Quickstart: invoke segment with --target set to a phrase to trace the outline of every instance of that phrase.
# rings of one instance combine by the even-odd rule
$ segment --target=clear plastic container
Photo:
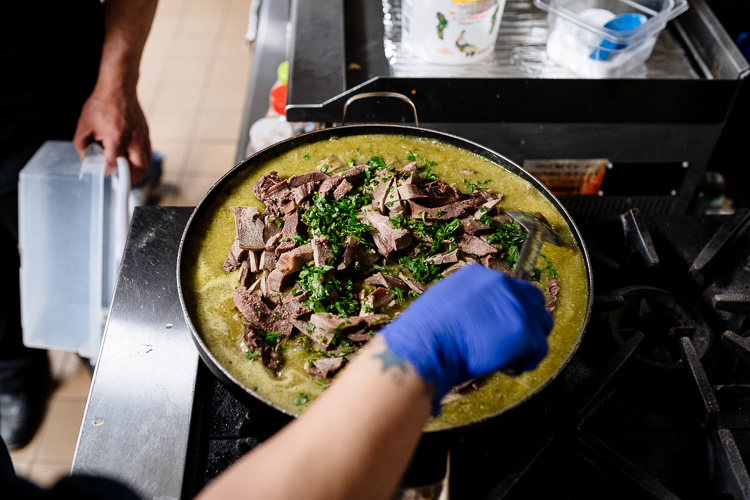
[[[549,33],[546,46],[548,57],[562,66],[585,78],[616,78],[624,76],[648,59],[659,36],[668,21],[688,9],[687,0],[534,0],[534,5],[548,12]],[[629,15],[639,17],[644,21],[631,29],[610,29],[617,18]]]
[[[89,148],[83,163],[71,142],[47,141],[20,172],[19,187],[19,230],[22,328],[26,346],[77,352],[82,356],[95,361],[98,355],[104,328],[115,285],[129,224],[128,193],[130,185],[127,161],[118,158],[118,173],[104,177],[104,159],[97,144]]]

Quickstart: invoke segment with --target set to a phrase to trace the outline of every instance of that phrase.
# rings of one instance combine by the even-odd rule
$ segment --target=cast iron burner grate
[[[747,210],[732,216],[655,216],[644,219],[635,208],[620,216],[577,220],[591,255],[596,293],[591,321],[579,350],[559,377],[536,397],[517,408],[494,419],[442,437],[425,435],[404,481],[404,487],[441,482],[449,469],[449,497],[455,499],[559,498],[563,499],[618,498],[750,498],[750,481],[745,464],[750,460],[750,338],[750,260]],[[290,419],[256,402],[238,399],[202,367],[196,401],[205,401],[206,412],[196,406],[197,419],[195,444],[194,483],[186,492],[194,492],[247,451],[282,427]]]

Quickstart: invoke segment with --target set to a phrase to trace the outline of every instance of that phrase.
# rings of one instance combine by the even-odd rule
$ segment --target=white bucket
[[[505,0],[402,0],[402,35],[404,44],[417,56],[434,63],[455,65],[460,64],[470,64],[486,57],[493,53],[505,5]]]

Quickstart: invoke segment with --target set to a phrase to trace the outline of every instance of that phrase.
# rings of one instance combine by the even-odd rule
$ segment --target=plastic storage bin
[[[585,78],[615,78],[623,76],[648,59],[661,32],[669,21],[689,8],[686,0],[533,0],[536,6],[548,12],[549,33],[546,48],[548,57],[564,67]],[[617,25],[623,18],[640,19],[640,24],[632,23],[628,29]]]
[[[19,231],[22,328],[24,342],[27,346],[78,352],[82,356],[96,361],[111,300],[129,224],[128,194],[130,185],[127,161],[118,158],[118,173],[104,177],[104,160],[99,145],[90,145],[83,163],[71,142],[49,141],[42,146],[21,171],[19,182]]]

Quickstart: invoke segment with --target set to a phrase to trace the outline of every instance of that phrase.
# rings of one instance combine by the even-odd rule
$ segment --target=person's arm
[[[389,499],[406,468],[431,410],[437,414],[440,400],[455,385],[521,361],[526,369],[534,369],[547,353],[546,336],[552,328],[552,317],[544,308],[544,295],[535,285],[507,277],[478,265],[468,265],[432,286],[400,315],[379,332],[325,392],[303,415],[231,467],[202,490],[202,500],[235,498],[312,499],[342,500],[353,498]]]
[[[244,457],[203,490],[199,498],[205,499],[257,498],[280,499],[387,499],[396,486],[418,442],[420,434],[430,414],[433,391],[416,373],[412,367],[388,350],[384,338],[376,336],[302,417],[291,423],[269,440]]]
[[[116,168],[116,158],[121,155],[127,158],[131,166],[131,180],[134,184],[145,172],[151,161],[151,148],[147,123],[136,94],[141,57],[156,9],[157,0],[106,0],[104,4],[105,14],[104,40],[98,77],[94,90],[84,105],[78,123],[73,142],[81,156],[87,145],[93,141],[102,142],[108,174]]]

